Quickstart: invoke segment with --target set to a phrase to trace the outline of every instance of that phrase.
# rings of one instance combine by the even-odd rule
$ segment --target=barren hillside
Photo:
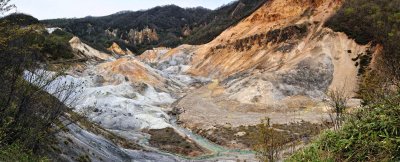
[[[139,56],[143,61],[152,56],[152,65],[157,68],[168,66],[172,64],[165,64],[165,59],[176,64],[187,65],[177,73],[191,76],[204,77],[215,81],[196,90],[189,91],[176,106],[184,112],[180,115],[180,119],[188,128],[208,128],[218,125],[254,125],[267,116],[277,123],[286,123],[291,119],[321,122],[326,114],[325,105],[321,102],[325,97],[325,93],[330,89],[345,89],[348,95],[353,96],[357,90],[358,80],[359,57],[375,50],[368,45],[359,45],[344,34],[334,32],[323,25],[341,4],[340,1],[276,0],[268,2],[258,10],[235,26],[228,29],[210,43],[198,46],[181,46],[166,53],[161,51],[158,57],[160,62],[154,61],[154,54]],[[301,113],[295,117],[292,112]],[[353,104],[357,105],[357,100],[353,100]],[[186,48],[189,52],[184,52]]]
[[[347,95],[354,98],[359,80],[360,57],[375,52],[375,47],[369,45],[359,45],[343,33],[335,32],[323,25],[340,5],[342,1],[320,0],[270,0],[249,16],[225,31],[212,41],[203,45],[182,45],[176,48],[156,48],[146,51],[139,56],[134,56],[130,51],[113,44],[109,49],[114,55],[108,57],[80,42],[78,38],[71,39],[71,45],[74,49],[87,57],[93,57],[98,62],[89,62],[82,68],[68,72],[71,76],[61,79],[73,82],[84,83],[80,88],[85,92],[78,95],[75,110],[101,126],[137,143],[148,150],[162,153],[183,154],[186,158],[215,156],[216,160],[246,159],[254,160],[254,154],[249,151],[252,143],[250,134],[256,131],[255,127],[268,117],[272,123],[280,126],[279,132],[285,132],[287,127],[294,127],[301,131],[307,130],[307,136],[315,135],[329,117],[324,101],[328,90],[344,89]],[[359,99],[352,99],[348,106],[356,108],[359,104]],[[173,136],[174,140],[165,140],[166,136]]]

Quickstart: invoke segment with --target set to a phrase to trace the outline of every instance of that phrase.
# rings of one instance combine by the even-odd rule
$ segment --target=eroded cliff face
[[[220,125],[231,127],[258,125],[266,116],[275,124],[285,124],[298,121],[306,121],[314,123],[320,123],[329,117],[323,100],[327,98],[325,94],[328,90],[344,89],[349,96],[354,96],[358,88],[358,75],[360,56],[373,52],[375,48],[368,45],[359,45],[344,34],[335,32],[323,26],[324,22],[341,6],[341,1],[321,0],[271,0],[248,17],[224,32],[210,43],[197,46],[183,45],[173,49],[165,48],[156,48],[145,52],[139,56],[134,56],[122,49],[116,44],[110,48],[118,57],[91,65],[81,73],[71,72],[79,78],[68,78],[85,83],[82,98],[76,106],[76,111],[81,113],[89,111],[87,116],[93,121],[108,129],[116,130],[125,137],[129,137],[131,131],[140,133],[147,129],[155,129],[172,128],[187,139],[213,152],[213,148],[182,130],[180,126],[194,130],[218,129]],[[179,125],[175,125],[170,114],[177,115]],[[357,100],[352,100],[350,107],[357,106]],[[130,35],[136,38],[133,30]],[[140,141],[140,137],[135,141]]]
[[[142,30],[139,30],[141,31],[131,29],[128,34],[128,40],[129,42],[134,44],[135,45],[139,45],[144,43],[148,43],[157,42],[159,39],[158,35],[155,29],[151,29],[147,27]]]
[[[336,1],[282,0],[275,0],[267,3],[257,11],[237,25],[224,32],[212,42],[201,47],[196,51],[188,73],[193,75],[206,76],[224,81],[229,88],[234,77],[250,73],[250,77],[257,78],[256,75],[275,84],[273,86],[284,94],[274,97],[285,96],[305,95],[315,98],[322,95],[312,91],[318,91],[322,93],[329,89],[339,88],[341,86],[345,86],[349,93],[355,91],[357,86],[357,68],[354,58],[367,52],[369,46],[360,46],[343,34],[334,32],[327,28],[323,27],[323,23],[335,12],[333,8],[338,8],[340,3]]]
[[[93,48],[82,42],[81,41],[78,37],[73,37],[69,42],[71,47],[73,51],[75,56],[80,59],[85,59],[101,61],[101,60],[103,61],[109,59],[111,56],[105,53],[99,51]]]
[[[146,43],[153,43],[159,41],[159,37],[157,33],[156,29],[152,29],[148,27],[146,27],[141,30],[135,29],[130,29],[129,32],[123,32],[121,33],[119,29],[108,29],[104,31],[107,37],[112,38],[119,38],[123,40],[128,44],[134,45],[138,45]]]
[[[160,53],[157,67],[170,65],[165,64],[165,60],[172,60],[186,66],[179,73],[187,75],[214,79],[213,86],[205,86],[191,92],[178,103],[177,107],[183,110],[180,119],[188,127],[211,127],[217,124],[231,124],[235,126],[258,123],[262,118],[271,117],[273,122],[282,123],[287,122],[287,118],[292,118],[287,112],[297,111],[307,109],[299,120],[319,122],[324,118],[325,106],[321,101],[326,98],[325,93],[329,90],[344,89],[349,96],[354,96],[358,83],[358,58],[372,49],[369,45],[363,46],[348,38],[345,34],[334,32],[330,29],[323,26],[324,22],[340,7],[341,1],[315,0],[274,0],[268,2],[253,14],[227,30],[210,43],[199,46],[184,46],[178,47],[179,51],[190,49],[183,57],[173,50],[169,52]],[[227,116],[213,115],[211,114],[227,114]],[[237,120],[242,118],[249,118],[245,120]],[[154,65],[157,61],[153,60]],[[145,59],[145,55],[141,58]]]
[[[107,50],[116,55],[122,56],[125,55],[131,55],[134,53],[132,52],[128,49],[123,50],[118,44],[114,42]]]
[[[116,38],[119,30],[117,29],[109,29],[105,30],[105,33],[107,37],[112,38]]]
[[[221,35],[211,42],[199,48],[192,64],[194,65],[190,72],[196,75],[218,76],[220,78],[226,77],[235,73],[250,69],[258,64],[265,62],[274,55],[282,55],[286,53],[293,55],[299,55],[297,51],[301,51],[304,47],[299,46],[300,43],[306,43],[306,40],[310,40],[310,36],[315,35],[316,30],[320,29],[325,20],[333,13],[333,9],[339,5],[331,1],[326,1],[322,4],[316,4],[306,0],[300,1],[292,0],[286,1],[278,0],[274,0],[268,2],[262,7],[250,16],[235,26],[222,33]]]

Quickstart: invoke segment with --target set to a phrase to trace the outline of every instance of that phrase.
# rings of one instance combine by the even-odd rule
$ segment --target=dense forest
[[[157,7],[148,10],[140,11],[126,11],[103,17],[88,17],[76,19],[61,19],[47,20],[41,21],[49,27],[59,27],[81,38],[86,43],[98,49],[105,51],[114,42],[118,43],[123,49],[127,48],[135,53],[140,54],[145,50],[160,46],[173,47],[186,43],[191,44],[203,44],[212,40],[227,28],[250,14],[268,0],[241,0],[230,3],[215,10],[211,10],[199,7],[197,8],[182,8],[172,5]],[[137,43],[130,41],[133,31],[139,32],[147,27],[156,31],[158,38],[145,40],[141,43]],[[107,34],[107,32],[114,35]]]

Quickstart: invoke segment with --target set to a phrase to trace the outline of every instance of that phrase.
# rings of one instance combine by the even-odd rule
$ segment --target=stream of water
[[[161,103],[166,104],[170,104],[174,101],[169,94],[158,92],[149,86],[143,93],[138,93],[138,91],[127,82],[115,85],[99,84],[95,75],[91,74],[93,70],[85,74],[78,77],[68,76],[61,77],[49,86],[48,92],[50,93],[58,88],[61,83],[73,83],[79,85],[79,93],[76,94],[77,98],[70,106],[75,108],[78,113],[86,112],[85,116],[92,121],[97,123],[107,129],[114,130],[137,130],[142,127],[152,129],[161,129],[169,126],[174,128],[179,134],[183,134],[200,146],[211,153],[197,157],[187,157],[180,155],[168,153],[152,147],[148,143],[149,137],[144,136],[124,135],[129,139],[134,138],[138,139],[140,145],[153,152],[169,156],[178,157],[186,161],[231,161],[239,157],[244,157],[244,159],[254,159],[254,152],[245,150],[241,150],[229,149],[216,144],[197,134],[176,124],[176,117],[170,116],[158,106],[153,106]],[[36,74],[26,73],[27,76]],[[42,72],[49,73],[44,71]]]

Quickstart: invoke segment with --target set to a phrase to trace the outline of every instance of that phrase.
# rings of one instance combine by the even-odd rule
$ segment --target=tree
[[[0,15],[5,15],[3,14],[9,11],[14,8],[15,8],[17,7],[13,4],[9,4],[9,2],[12,0],[0,0]]]
[[[369,0],[346,0],[343,5],[338,11],[326,24],[329,27],[336,31],[344,32],[351,37],[355,39],[357,43],[365,44],[372,43],[373,46],[379,44],[383,48],[375,63],[373,74],[365,75],[365,78],[364,77],[365,82],[372,82],[367,80],[373,80],[376,75],[380,75],[380,79],[382,80],[386,79],[387,83],[391,83],[387,86],[394,86],[400,89],[400,48],[397,41],[400,40],[400,0],[377,0],[373,1]],[[362,71],[366,74],[369,71]],[[380,85],[375,87],[380,88]]]
[[[347,95],[345,90],[344,87],[343,88],[330,90],[327,94],[328,99],[326,103],[327,103],[330,108],[330,110],[331,114],[329,114],[332,122],[334,125],[334,129],[336,130],[340,128],[344,119],[343,118],[345,111],[347,107],[347,103],[349,99],[348,95]]]
[[[263,119],[262,124],[258,125],[258,129],[257,130],[259,131],[256,135],[257,144],[253,147],[257,153],[256,155],[259,160],[260,158],[260,161],[267,162],[273,162],[278,160],[280,151],[281,151],[283,146],[286,142],[282,139],[283,137],[276,131],[272,127],[270,123],[270,119],[268,118],[264,120]]]
[[[45,62],[46,56],[42,53],[44,36],[43,33],[43,27],[37,24],[29,25],[21,25],[16,22],[8,20],[0,19],[0,81],[1,79],[0,89],[0,150],[5,150],[17,148],[21,149],[15,152],[31,152],[35,154],[39,154],[46,152],[46,148],[50,145],[54,125],[64,113],[67,109],[63,102],[70,98],[73,93],[73,85],[66,83],[61,83],[56,87],[51,87],[57,80],[61,73],[49,73],[41,69],[46,66]],[[8,156],[7,153],[1,152],[1,156]],[[46,92],[50,89],[52,89],[51,93]],[[0,160],[5,157],[0,157]]]

